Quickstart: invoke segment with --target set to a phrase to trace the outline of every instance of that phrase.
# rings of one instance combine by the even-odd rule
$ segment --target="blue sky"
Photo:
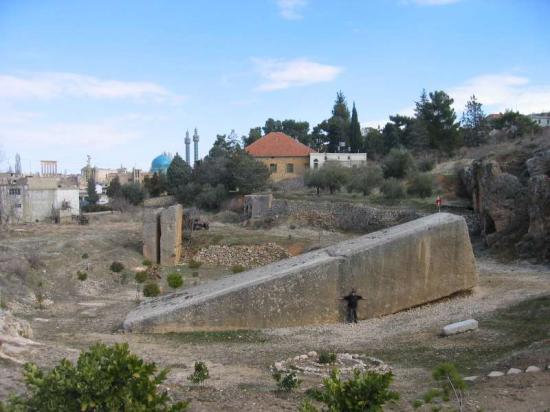
[[[60,170],[77,172],[90,154],[94,165],[105,167],[138,167],[148,169],[152,158],[164,151],[184,153],[185,129],[199,128],[201,157],[207,153],[217,133],[247,134],[249,128],[262,125],[267,118],[307,120],[312,126],[328,117],[337,91],[342,89],[350,104],[355,100],[362,125],[383,124],[391,113],[409,114],[422,89],[444,89],[454,98],[459,113],[470,94],[476,93],[487,113],[512,108],[525,113],[550,110],[550,0],[341,0],[153,1],[24,1],[0,0],[0,149],[5,155],[0,170],[13,166],[15,153],[20,153],[24,170],[38,171],[40,159],[58,160]]]

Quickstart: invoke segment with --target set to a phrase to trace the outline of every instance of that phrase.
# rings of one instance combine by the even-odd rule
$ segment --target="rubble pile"
[[[276,363],[270,368],[274,371],[283,372],[297,372],[306,375],[325,377],[330,376],[331,370],[337,367],[343,377],[350,377],[355,369],[361,372],[370,371],[380,373],[387,373],[392,369],[382,361],[376,358],[361,354],[340,353],[336,354],[336,361],[333,363],[319,363],[319,357],[315,350],[306,354],[296,356]]]
[[[290,255],[286,249],[274,243],[268,243],[261,245],[238,245],[234,246],[220,245],[212,245],[206,248],[202,249],[194,256],[194,260],[198,261],[204,264],[209,264],[230,267],[236,265],[240,265],[246,268],[251,268],[266,265],[273,262],[290,257]]]

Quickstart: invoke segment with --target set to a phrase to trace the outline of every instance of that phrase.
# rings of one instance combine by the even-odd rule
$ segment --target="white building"
[[[70,220],[72,215],[80,214],[79,199],[79,187],[59,178],[51,177],[28,176],[10,179],[0,182],[0,223],[28,223],[44,221],[56,221],[60,222]]]
[[[530,118],[541,127],[550,127],[550,112],[546,113],[537,113],[539,114],[534,113],[529,115],[529,119]]]
[[[348,167],[366,165],[367,161],[367,153],[310,153],[310,169],[317,169],[321,167],[326,161],[337,162],[343,166]]]

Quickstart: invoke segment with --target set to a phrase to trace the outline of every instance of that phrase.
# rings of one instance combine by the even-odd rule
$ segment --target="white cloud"
[[[276,0],[277,5],[279,9],[279,13],[282,18],[289,20],[298,20],[302,18],[301,11],[307,4],[307,0]]]
[[[284,89],[292,87],[303,86],[323,82],[332,81],[342,72],[342,68],[335,66],[321,64],[304,58],[290,60],[274,59],[253,59],[261,76],[266,80],[256,88],[260,91],[271,91]]]
[[[158,84],[150,82],[131,82],[100,79],[96,77],[72,73],[35,73],[23,76],[0,75],[0,98],[7,99],[50,99],[64,97],[104,99],[120,99],[124,98],[135,99],[148,99],[156,101],[179,101],[183,98],[174,94]]]
[[[475,94],[477,99],[485,106],[485,112],[499,112],[509,109],[517,110],[526,114],[537,112],[550,110],[550,85],[532,84],[527,77],[508,74],[486,74],[469,79],[461,85],[449,89],[448,93],[455,101],[454,105],[457,112],[461,112],[471,95]]]

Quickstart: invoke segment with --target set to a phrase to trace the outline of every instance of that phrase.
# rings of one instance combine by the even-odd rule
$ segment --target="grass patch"
[[[264,343],[268,341],[267,336],[260,331],[256,330],[232,330],[228,331],[204,331],[182,332],[172,332],[165,335],[169,338],[185,343]]]
[[[400,344],[390,349],[373,350],[369,349],[373,356],[379,357],[390,363],[398,364],[408,367],[422,367],[432,369],[442,362],[454,362],[461,373],[470,373],[480,371],[508,356],[533,344],[550,338],[550,296],[544,296],[523,301],[515,305],[491,313],[479,319],[481,328],[495,336],[491,341],[481,340],[475,335],[471,335],[468,342],[460,340],[460,336],[439,339],[456,339],[461,344],[440,348],[426,345]]]

